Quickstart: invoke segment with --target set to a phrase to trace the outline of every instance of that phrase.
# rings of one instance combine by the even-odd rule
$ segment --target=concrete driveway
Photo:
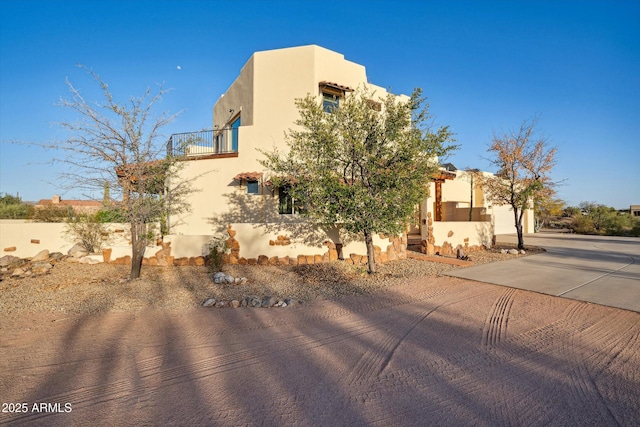
[[[640,312],[640,239],[636,238],[579,235],[554,233],[540,233],[524,236],[525,247],[529,245],[543,247],[548,252],[503,262],[475,266],[456,270],[446,273],[451,276],[522,289]],[[498,236],[498,242],[513,243],[517,242],[516,234]]]

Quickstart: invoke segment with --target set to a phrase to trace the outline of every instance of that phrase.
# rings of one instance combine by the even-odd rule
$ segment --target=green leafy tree
[[[420,90],[416,89],[408,100],[402,101],[392,94],[374,101],[374,94],[364,88],[347,96],[341,104],[330,112],[326,112],[317,98],[310,95],[296,102],[301,117],[294,123],[299,127],[288,132],[287,139],[289,151],[285,155],[277,151],[265,154],[263,165],[272,171],[275,184],[286,182],[290,184],[289,194],[303,206],[301,213],[315,223],[331,227],[338,226],[349,233],[362,233],[367,248],[368,271],[374,274],[376,270],[373,242],[373,233],[401,234],[414,213],[415,206],[426,197],[430,176],[437,168],[437,156],[443,156],[456,147],[448,144],[454,140],[448,127],[441,127],[434,132],[428,125],[431,117]]]
[[[536,135],[535,128],[539,119],[535,118],[531,120],[524,120],[518,129],[501,134],[494,132],[488,151],[491,156],[488,161],[498,170],[494,176],[483,176],[483,185],[488,194],[488,198],[498,205],[507,205],[511,207],[514,215],[514,222],[518,239],[518,249],[524,249],[524,242],[522,222],[525,210],[530,209],[535,201],[544,199],[554,185],[549,175],[556,162],[555,157],[557,149],[550,146],[548,138]]]

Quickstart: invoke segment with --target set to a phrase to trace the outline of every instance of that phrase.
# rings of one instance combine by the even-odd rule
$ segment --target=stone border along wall
[[[224,262],[233,265],[293,265],[316,264],[338,260],[338,250],[335,243],[327,240],[323,243],[328,248],[326,252],[322,254],[299,255],[295,257],[286,256],[282,257],[274,256],[260,255],[256,258],[245,258],[240,256],[240,244],[235,238],[237,231],[228,226],[227,230],[229,237],[226,242],[231,252],[225,256]],[[407,238],[406,234],[401,237],[387,237],[390,243],[384,252],[379,246],[374,246],[374,255],[376,263],[382,263],[398,259],[406,259]],[[349,264],[360,265],[366,265],[368,261],[367,255],[351,253],[348,257],[344,257],[344,261]],[[286,245],[290,244],[290,238],[285,236],[277,236],[276,240],[270,240],[268,245]],[[380,238],[386,239],[386,236],[380,234]]]

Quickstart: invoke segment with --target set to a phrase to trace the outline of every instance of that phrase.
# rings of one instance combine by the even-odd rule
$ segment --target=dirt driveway
[[[148,310],[138,314],[118,313],[89,317],[38,316],[0,319],[0,394],[3,404],[0,422],[15,425],[303,425],[378,425],[382,426],[451,425],[640,425],[640,313],[448,277],[421,279],[371,295],[342,298],[336,301],[318,301],[307,306],[273,309],[197,309],[173,312]]]

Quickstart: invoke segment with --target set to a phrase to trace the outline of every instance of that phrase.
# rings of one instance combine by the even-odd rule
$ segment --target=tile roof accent
[[[319,81],[319,86],[323,87],[327,87],[340,90],[340,91],[347,92],[352,92],[355,90],[351,88],[350,87],[338,84],[339,83],[325,81],[321,81],[320,83]]]
[[[236,181],[243,181],[241,180],[250,181],[256,181],[260,179],[258,178],[261,178],[263,174],[262,172],[244,172],[237,174],[233,179]]]

